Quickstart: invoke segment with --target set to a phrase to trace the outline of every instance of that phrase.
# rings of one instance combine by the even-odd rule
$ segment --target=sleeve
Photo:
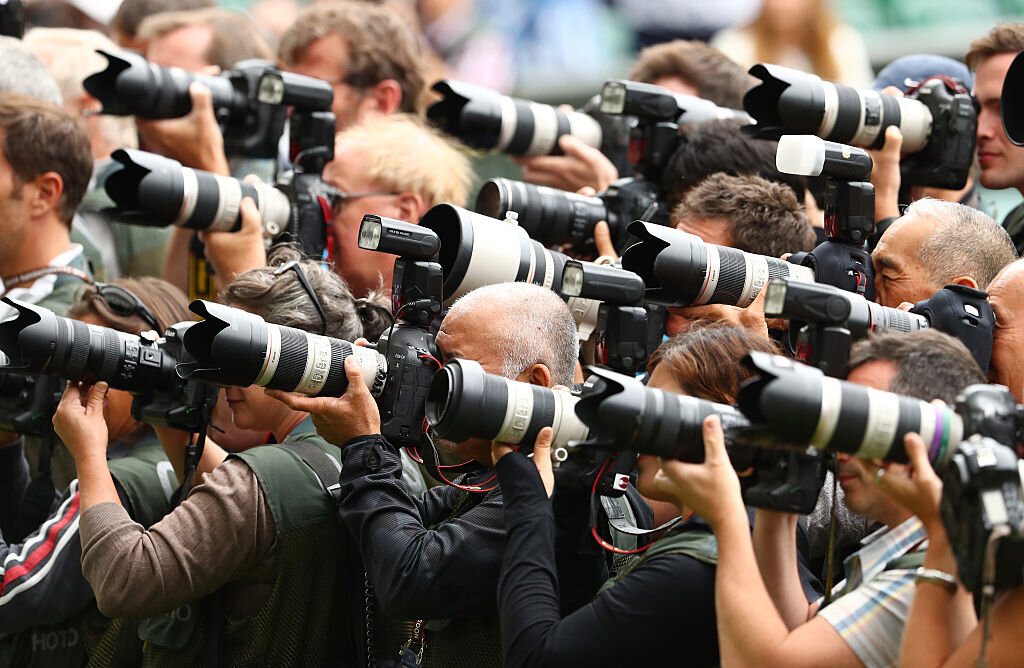
[[[79,497],[75,480],[53,514],[21,545],[8,545],[0,535],[0,629],[13,633],[38,624],[56,623],[67,618],[83,609],[93,597],[92,591],[82,575],[81,558],[81,544],[78,538],[79,520]]]
[[[275,544],[274,522],[255,475],[243,461],[231,459],[220,465],[173,511],[147,530],[131,519],[123,507],[113,503],[101,503],[86,509],[81,516],[82,571],[93,588],[100,611],[111,617],[147,617],[161,614],[207,595],[236,577],[262,563],[272,554]]]
[[[7,446],[0,446],[0,531],[10,539],[16,541],[24,539],[29,528],[24,526],[27,522],[21,512],[31,482],[28,462],[24,453],[24,436]],[[48,492],[52,492],[52,497],[44,501],[41,509],[52,510],[53,506],[44,504],[56,502],[59,495],[50,484]]]
[[[664,554],[647,560],[631,574],[564,619],[559,615],[558,584],[553,555],[554,519],[541,482],[531,462],[516,453],[501,458],[497,467],[505,493],[507,547],[498,586],[499,609],[505,663],[508,668],[577,665],[635,665],[641,656],[648,665],[669,665],[678,663],[683,649],[690,665],[714,665],[717,661],[717,641],[714,611],[714,568],[682,554]]]
[[[381,606],[388,614],[410,618],[436,618],[491,614],[495,605],[495,590],[504,542],[501,495],[493,494],[462,515],[449,521],[457,498],[454,488],[432,488],[419,498],[413,498],[401,480],[401,465],[398,451],[380,435],[355,438],[344,445],[342,456],[340,516],[353,535]]]
[[[829,622],[865,665],[894,665],[898,663],[903,628],[907,618],[914,593],[914,570],[894,569],[885,571],[848,593],[842,596],[820,611],[819,615]]]

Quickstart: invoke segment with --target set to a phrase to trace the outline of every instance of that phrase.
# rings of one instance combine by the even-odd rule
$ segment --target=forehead
[[[929,235],[934,231],[935,221],[928,217],[917,215],[908,215],[899,219],[885,232],[879,242],[877,250],[889,253],[907,254],[916,256],[918,249]]]
[[[1002,86],[1007,71],[1017,53],[1003,53],[991,56],[983,61],[979,65],[975,74],[974,93],[982,103],[989,99],[1000,99]]]
[[[332,186],[350,192],[373,190],[367,186],[370,182],[365,172],[365,149],[357,143],[350,140],[342,140],[335,148],[335,158],[324,167],[323,176],[324,180]]]
[[[851,370],[847,377],[847,381],[880,390],[888,391],[897,372],[897,368],[893,362],[888,360],[871,360]]]

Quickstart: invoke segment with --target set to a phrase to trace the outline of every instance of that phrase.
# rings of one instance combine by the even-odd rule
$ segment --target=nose
[[[979,112],[978,119],[977,139],[980,141],[984,139],[989,140],[993,139],[997,137],[997,132],[1002,132],[1001,118],[989,110],[983,109]]]

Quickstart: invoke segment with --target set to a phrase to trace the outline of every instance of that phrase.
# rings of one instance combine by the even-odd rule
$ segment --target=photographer
[[[508,536],[498,593],[506,667],[581,664],[607,666],[632,665],[641,660],[646,664],[669,665],[679,661],[684,651],[688,665],[719,665],[715,628],[714,577],[717,547],[709,526],[687,508],[679,508],[684,520],[669,530],[605,587],[592,602],[563,618],[558,605],[559,580],[554,563],[554,517],[549,499],[554,485],[550,455],[551,432],[543,429],[535,446],[532,465],[525,456],[498,442],[491,447],[496,469],[505,492],[505,523]],[[750,349],[774,353],[774,346],[746,330],[728,325],[703,323],[666,342],[655,351],[648,366],[649,387],[724,403],[733,403],[739,382],[750,375],[738,362]],[[656,457],[641,454],[637,459],[637,488],[645,497],[664,502],[674,501],[653,485],[658,466]]]
[[[1024,310],[1024,261],[1018,260],[1004,267],[992,281],[989,287],[989,301],[996,318],[996,326],[993,332],[993,341],[991,363],[989,373],[990,381],[1007,386],[1019,403],[1024,395]]]
[[[949,585],[933,579],[920,581],[914,595],[904,632],[900,658],[902,664],[925,667],[934,666],[971,666],[983,659],[993,665],[1009,665],[1019,661],[1024,645],[1019,630],[1024,622],[1024,589],[1015,588],[1003,593],[989,610],[991,629],[989,638],[983,642],[984,627],[977,623],[972,595],[959,582],[956,559],[939,512],[943,483],[930,464],[925,443],[917,434],[908,434],[904,442],[910,462],[910,472],[906,475],[886,475],[878,480],[879,487],[920,518],[927,532],[928,542],[923,567],[949,575]]]
[[[426,88],[426,67],[422,50],[417,37],[406,23],[390,8],[364,3],[338,2],[311,6],[303,10],[281,37],[278,55],[284,67],[293,72],[322,79],[330,83],[334,90],[334,100],[331,111],[336,115],[336,127],[340,131],[358,122],[399,112],[422,115]]]
[[[719,420],[711,417],[703,423],[706,458],[703,465],[664,460],[656,480],[661,489],[703,516],[714,529],[719,548],[719,575],[716,579],[716,610],[722,663],[774,666],[815,665],[894,665],[898,657],[901,632],[913,592],[914,575],[924,556],[921,550],[926,531],[920,521],[882,492],[875,483],[879,470],[900,471],[907,467],[840,455],[839,479],[849,508],[886,525],[865,540],[866,545],[846,560],[847,578],[839,590],[839,597],[818,612],[818,602],[808,607],[797,581],[792,543],[796,516],[760,512],[756,520],[758,545],[752,543],[737,477],[728,460]],[[932,329],[909,334],[884,335],[855,345],[851,356],[849,381],[922,399],[942,398],[950,402],[964,386],[984,380],[971,355],[961,343]]]
[[[269,392],[296,410],[310,411],[322,437],[340,447],[342,460],[340,516],[354,538],[362,558],[368,585],[366,635],[373,643],[364,653],[376,659],[376,666],[392,665],[400,645],[409,642],[420,666],[448,666],[460,662],[477,666],[501,666],[500,643],[495,594],[505,542],[501,492],[495,481],[489,440],[473,439],[459,444],[435,440],[436,446],[481,465],[447,486],[433,488],[417,499],[399,481],[403,469],[397,448],[381,436],[379,411],[364,383],[352,382],[342,398],[312,398],[275,391]],[[553,291],[529,283],[503,283],[476,289],[455,302],[443,320],[436,340],[443,362],[456,358],[475,360],[488,372],[540,386],[572,385],[579,343],[575,323],[565,303]],[[562,605],[572,609],[593,595],[605,573],[602,553],[580,554],[581,549],[595,545],[584,541],[583,525],[567,521],[586,514],[587,506],[567,495],[560,520],[572,525],[557,545],[566,585],[560,592]],[[359,364],[351,357],[345,368],[355,374]],[[355,590],[364,587],[360,574],[353,573]],[[362,601],[351,602],[362,609]]]
[[[1024,49],[1024,23],[998,25],[971,43],[965,58],[966,65],[974,72],[974,95],[978,103],[977,155],[981,170],[979,180],[982,186],[993,190],[1015,188],[1024,192],[1024,147],[1014,146],[1007,137],[1002,120],[1002,91],[1007,70],[1017,53]],[[1010,235],[1018,252],[1024,252],[1024,206],[1018,205],[1004,217],[1003,226]]]
[[[907,207],[902,217],[892,223],[881,237],[871,256],[875,272],[875,301],[884,306],[897,307],[904,302],[913,304],[929,297],[948,283],[984,290],[1000,270],[1015,259],[1016,253],[1006,232],[986,214],[965,205],[924,197]]]
[[[6,665],[54,665],[92,656],[96,660],[108,650],[115,653],[105,659],[114,662],[136,662],[142,648],[135,622],[110,623],[93,605],[93,592],[82,573],[78,481],[72,480],[55,504],[52,512],[18,545],[0,542],[0,628],[11,635],[0,641],[0,654]],[[129,392],[111,389],[101,413],[108,435],[109,467],[118,498],[131,518],[148,527],[171,510],[171,492],[179,485],[184,459],[185,433],[165,430],[164,450],[153,429],[134,420],[130,411],[133,398]],[[85,288],[67,315],[84,322],[136,334],[153,329],[161,330],[192,317],[182,292],[155,278],[124,279]],[[210,442],[199,470],[210,471],[225,454]],[[2,488],[11,486],[12,462],[0,466]],[[61,639],[58,644],[38,641],[52,634]]]
[[[338,630],[348,614],[341,556],[344,539],[336,520],[334,502],[307,461],[337,469],[329,453],[334,449],[316,435],[308,416],[265,402],[250,391],[233,395],[232,408],[246,425],[270,430],[269,439],[285,445],[258,447],[225,459],[168,515],[148,529],[132,521],[116,496],[104,456],[106,428],[95,412],[104,399],[105,388],[71,386],[54,419],[78,465],[81,502],[82,571],[93,588],[100,611],[115,617],[137,618],[164,614],[148,638],[145,650],[147,663],[193,665],[208,660],[234,666],[255,657],[268,665],[320,665],[354,656],[350,637]],[[371,305],[357,305],[342,280],[316,262],[300,259],[297,252],[284,246],[273,253],[269,266],[240,275],[226,290],[226,302],[259,314],[272,322],[350,340],[364,333],[364,317],[374,315],[371,326],[378,331],[382,326]]]

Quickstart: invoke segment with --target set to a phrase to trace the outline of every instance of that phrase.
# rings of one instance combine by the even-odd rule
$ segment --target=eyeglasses
[[[105,303],[115,315],[126,318],[136,316],[140,317],[150,328],[159,332],[159,325],[155,317],[137,296],[127,289],[117,285],[102,283],[95,283],[94,287],[97,294]]]
[[[286,263],[274,271],[274,276],[279,276],[289,270],[294,270],[300,283],[309,296],[322,322],[321,336],[326,334],[326,318],[321,304],[308,281],[299,261],[292,260]]]
[[[385,191],[369,192],[351,193],[335,190],[332,203],[333,212],[334,216],[338,216],[342,211],[346,202],[350,200],[376,196],[395,196],[401,194],[400,191]]]

